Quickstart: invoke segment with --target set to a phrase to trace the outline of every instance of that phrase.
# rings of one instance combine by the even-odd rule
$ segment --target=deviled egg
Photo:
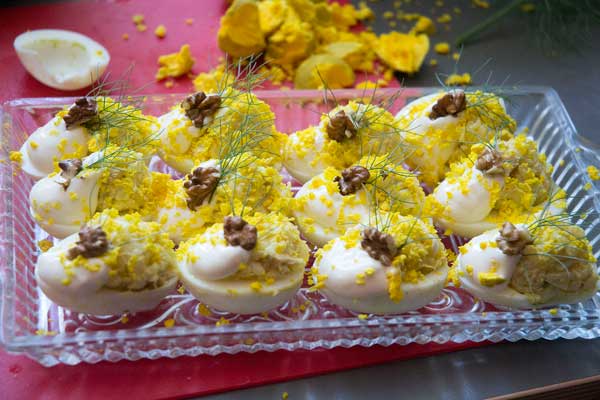
[[[138,211],[144,214],[146,209],[156,209],[155,203],[169,180],[169,176],[156,172],[149,172],[142,154],[112,146],[102,151],[94,153],[83,159],[68,159],[58,162],[61,173],[52,173],[35,183],[30,192],[30,210],[34,218],[41,228],[56,238],[64,238],[74,233],[98,211],[106,209],[115,209],[122,213]]]
[[[221,221],[226,216],[236,211],[253,212],[258,211],[263,212],[276,211],[288,215],[291,199],[291,188],[282,182],[282,177],[269,160],[256,157],[248,152],[234,157],[220,160],[209,160],[194,167],[185,178],[167,183],[167,190],[157,209],[154,217],[176,244],[202,232],[205,226]]]
[[[520,309],[543,307],[558,304],[568,304],[586,300],[597,292],[598,275],[591,247],[582,229],[565,221],[562,217],[551,216],[543,219],[537,219],[528,224],[513,224],[509,222],[504,223],[501,229],[490,230],[474,238],[461,248],[452,272],[453,282],[484,301],[497,305]]]
[[[357,226],[348,230],[344,235],[330,242],[317,252],[316,259],[311,271],[312,287],[322,293],[333,303],[357,312],[381,314],[390,313],[400,313],[417,309],[429,303],[439,295],[447,280],[448,268],[445,249],[432,224],[414,217],[405,217],[398,214],[389,214],[383,223],[378,226]]]
[[[512,134],[516,127],[515,121],[507,114],[503,99],[491,93],[477,92],[466,93],[460,90],[454,90],[449,92],[432,94],[420,98],[406,105],[396,116],[410,154],[407,161],[410,167],[420,172],[420,180],[433,188],[443,178],[450,164],[469,152],[470,145],[476,143],[489,141],[502,131]]]
[[[293,297],[302,284],[305,266],[309,256],[309,251],[305,242],[301,240],[298,230],[287,217],[277,213],[262,214],[258,213],[251,217],[227,216],[222,222],[214,224],[202,233],[181,244],[177,250],[177,258],[180,275],[186,289],[195,297],[203,303],[220,310],[243,314],[252,314],[268,311],[284,303]]]
[[[226,154],[245,152],[253,152],[275,163],[280,162],[281,145],[285,137],[274,129],[274,115],[267,104],[260,100],[253,94],[229,87],[220,92],[209,94],[198,92],[187,97],[179,104],[173,107],[171,111],[159,117],[161,149],[159,155],[168,165],[184,174],[200,163],[212,159],[224,158]]]
[[[326,168],[324,172],[312,178],[301,187],[294,199],[293,213],[302,234],[311,243],[321,247],[331,240],[341,236],[348,229],[358,224],[368,224],[369,217],[380,210],[395,211],[405,215],[418,214],[423,207],[425,195],[415,175],[392,163],[388,155],[363,157],[357,164],[340,171],[330,167]]]
[[[508,220],[518,223],[532,215],[545,209],[549,197],[553,198],[549,208],[552,213],[557,213],[564,209],[565,203],[561,198],[564,194],[560,189],[556,188],[551,178],[551,168],[546,162],[545,156],[537,152],[537,144],[522,134],[507,140],[499,140],[494,143],[473,145],[470,155],[451,165],[444,180],[436,187],[431,198],[440,205],[439,214],[436,218],[436,223],[452,232],[465,237],[472,237],[496,227]]]
[[[326,114],[322,115],[320,124],[294,133],[290,135],[284,151],[284,164],[288,172],[301,183],[305,183],[313,177],[321,173],[329,166],[341,170],[349,167],[356,163],[362,156],[368,154],[379,155],[399,151],[401,138],[397,130],[393,115],[386,110],[378,106],[351,101],[346,105],[338,106]]]
[[[153,309],[167,295],[175,289],[178,280],[175,255],[172,243],[156,223],[142,221],[138,213],[119,217],[118,210],[106,210],[92,218],[79,232],[60,241],[45,253],[40,254],[35,267],[35,274],[38,285],[47,297],[55,303],[72,311],[100,315],[119,314]]]

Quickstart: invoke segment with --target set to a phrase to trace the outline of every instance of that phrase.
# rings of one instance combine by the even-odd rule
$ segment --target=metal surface
[[[383,398],[424,399],[479,399],[589,376],[600,373],[600,340],[549,341],[505,343],[438,356],[392,363],[212,396],[211,399],[278,399],[287,391],[290,399],[374,399]],[[523,16],[516,13],[476,43],[465,48],[457,68],[458,72],[473,72],[490,60],[488,64],[474,76],[474,84],[484,83],[492,72],[492,83],[500,83],[506,79],[511,86],[530,84],[549,85],[556,89],[564,102],[579,132],[596,143],[600,143],[600,67],[600,41],[584,43],[580,54],[568,53],[549,57],[537,47],[529,34]],[[437,24],[439,33],[431,38],[432,45],[440,41],[450,41],[471,23],[489,15],[490,11],[472,7],[470,1],[446,1],[443,8],[434,7],[433,1],[420,1],[416,7],[405,7],[406,11],[419,10],[426,15],[440,15],[444,11],[453,15],[450,31],[445,31],[442,24]],[[437,67],[424,66],[417,76],[403,79],[407,86],[424,86],[437,84],[436,73],[452,73],[456,63],[450,56],[437,55],[432,50],[428,57],[440,61]],[[375,31],[382,32],[388,30],[386,21],[381,17],[385,9],[392,9],[393,0],[367,3],[376,10],[379,18],[374,25]],[[600,26],[592,28],[591,37],[600,37]],[[459,6],[463,14],[457,15],[451,11],[454,6]]]

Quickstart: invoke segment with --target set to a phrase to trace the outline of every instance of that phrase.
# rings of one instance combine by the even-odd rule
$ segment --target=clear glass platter
[[[0,344],[12,353],[23,353],[44,365],[94,363],[104,360],[112,361],[208,354],[343,347],[437,342],[492,341],[529,339],[586,338],[600,337],[600,295],[596,294],[591,300],[550,310],[500,310],[482,302],[459,288],[447,287],[435,301],[420,310],[400,315],[370,316],[363,320],[353,313],[331,304],[323,297],[304,286],[290,302],[268,313],[245,316],[198,308],[198,301],[184,291],[173,292],[155,310],[132,315],[94,316],[71,312],[50,302],[37,287],[34,276],[34,267],[38,252],[37,242],[48,237],[35,224],[28,211],[28,193],[34,181],[8,161],[9,151],[19,149],[29,133],[48,121],[56,111],[73,102],[74,98],[33,98],[9,101],[0,108],[1,136],[0,163]],[[574,212],[593,209],[600,213],[600,196],[597,183],[592,182],[585,172],[586,165],[600,165],[598,147],[578,135],[557,93],[549,87],[522,87],[506,91],[508,112],[517,120],[520,129],[528,128],[528,134],[537,140],[540,149],[554,167],[554,179],[572,198],[568,208]],[[275,112],[278,130],[292,132],[316,123],[327,108],[323,101],[323,93],[316,91],[257,91],[258,97],[269,103]],[[377,90],[378,96],[395,96],[391,111],[395,112],[409,100],[440,90],[436,88],[407,88],[397,96],[396,89]],[[147,95],[144,112],[158,116],[186,95]],[[588,215],[586,232],[591,242],[596,258],[600,258],[600,221],[593,215]],[[341,90],[334,93],[339,102],[366,96],[362,90]],[[446,244],[454,250],[459,243],[455,237],[444,238]],[[173,319],[175,326],[165,327],[165,321]],[[153,162],[154,168],[163,169],[159,162]],[[586,183],[593,185],[586,191]]]

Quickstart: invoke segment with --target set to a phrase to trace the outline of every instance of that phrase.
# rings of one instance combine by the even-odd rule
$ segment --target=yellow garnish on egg
[[[478,278],[481,284],[485,286],[492,287],[502,283],[506,282],[506,279],[494,272],[482,272],[478,273]]]

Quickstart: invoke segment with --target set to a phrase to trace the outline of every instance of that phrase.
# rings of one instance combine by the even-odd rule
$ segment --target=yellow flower
[[[156,76],[157,81],[170,77],[178,77],[188,73],[191,69],[195,61],[190,52],[190,48],[188,44],[184,44],[180,49],[178,53],[173,53],[160,56],[158,62],[160,66]]]
[[[423,34],[417,35],[392,32],[380,36],[376,43],[375,48],[376,53],[382,61],[395,70],[411,74],[418,71],[429,49],[429,40],[428,36]]]

